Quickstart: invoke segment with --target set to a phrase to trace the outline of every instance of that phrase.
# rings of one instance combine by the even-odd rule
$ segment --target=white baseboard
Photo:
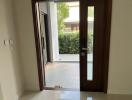
[[[132,90],[120,90],[108,89],[108,92],[106,93],[111,94],[129,94],[130,95],[131,94],[132,96]]]

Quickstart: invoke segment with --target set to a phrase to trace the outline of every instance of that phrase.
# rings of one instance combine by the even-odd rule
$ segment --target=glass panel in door
[[[93,79],[93,47],[94,33],[94,8],[95,7],[91,6],[89,7],[88,8],[88,17],[87,20],[88,26],[87,30],[88,28],[87,33],[87,80],[92,81]]]

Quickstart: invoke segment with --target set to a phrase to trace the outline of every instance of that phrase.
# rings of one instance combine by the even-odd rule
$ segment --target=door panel
[[[104,22],[105,16],[104,7],[105,1],[103,0],[93,0],[93,3],[92,0],[82,0],[84,1],[80,1],[80,44],[81,46],[80,51],[80,78],[81,80],[80,84],[81,84],[80,88],[81,90],[94,91],[103,91],[103,54],[104,30]]]

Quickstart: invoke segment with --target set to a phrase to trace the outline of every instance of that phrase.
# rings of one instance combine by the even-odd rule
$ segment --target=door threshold
[[[58,88],[48,87],[44,87],[44,90],[55,90],[68,91],[80,91],[80,89],[77,89],[73,88],[75,89],[71,88]]]
[[[53,62],[64,63],[79,63],[81,61],[55,61]]]

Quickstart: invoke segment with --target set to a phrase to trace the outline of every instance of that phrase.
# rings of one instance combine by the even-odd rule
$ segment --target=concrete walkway
[[[69,62],[63,63],[65,62],[61,63],[63,62],[58,63],[60,62],[55,62],[53,63],[48,63],[45,68],[46,85],[48,87],[59,87],[59,86],[63,88],[75,89],[79,89],[80,85],[80,77],[79,68],[79,64],[78,62],[74,63],[70,62],[69,64]],[[87,78],[88,80],[92,80],[93,76],[93,70],[92,63],[88,63],[87,72],[88,72],[87,74]]]
[[[56,61],[79,61],[79,54],[59,54],[59,59],[54,60]],[[92,54],[88,54],[88,56],[86,57],[88,57],[87,61],[90,62],[93,60],[93,55]]]

